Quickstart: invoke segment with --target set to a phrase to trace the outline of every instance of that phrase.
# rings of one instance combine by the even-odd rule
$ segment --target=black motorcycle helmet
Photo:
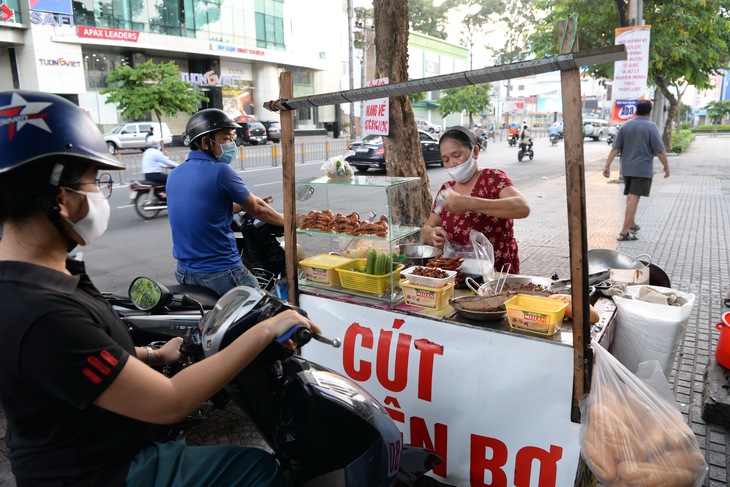
[[[219,109],[213,108],[208,108],[200,111],[194,114],[189,120],[186,126],[185,135],[185,143],[196,150],[200,147],[200,137],[202,136],[221,129],[237,129],[242,127],[229,117],[226,113]]]

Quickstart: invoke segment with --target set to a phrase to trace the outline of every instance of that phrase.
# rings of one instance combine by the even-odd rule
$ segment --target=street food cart
[[[431,449],[445,459],[432,473],[451,485],[567,486],[579,482],[579,398],[589,389],[590,339],[610,340],[613,304],[606,299],[595,302],[601,318],[597,325],[589,326],[588,267],[585,263],[586,243],[579,67],[625,59],[623,45],[580,53],[567,35],[561,54],[551,59],[534,60],[461,73],[330,94],[292,98],[291,73],[281,73],[279,99],[264,104],[267,108],[281,112],[288,294],[323,330],[324,335],[342,338],[340,349],[313,342],[301,351],[306,358],[333,369],[360,383],[383,405],[400,428],[405,442]],[[419,200],[420,179],[358,176],[346,178],[296,180],[294,165],[293,142],[293,111],[302,107],[344,103],[494,81],[561,69],[564,101],[566,168],[573,302],[573,322],[564,322],[557,333],[541,335],[513,329],[506,320],[473,321],[456,314],[450,305],[416,306],[404,299],[398,267],[377,282],[348,274],[335,254],[366,260],[356,252],[373,248],[390,256],[404,243],[420,241],[420,216],[408,213],[408,198]],[[386,224],[387,230],[355,235],[319,225],[298,226],[304,217],[327,211]],[[298,280],[300,269],[294,250],[298,245],[304,252],[301,269],[304,279]]]

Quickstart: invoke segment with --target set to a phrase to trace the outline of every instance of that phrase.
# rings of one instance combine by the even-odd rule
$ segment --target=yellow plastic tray
[[[381,294],[391,288],[391,274],[392,276],[392,281],[396,283],[400,282],[400,275],[405,266],[402,264],[397,264],[392,272],[381,275],[373,275],[362,272],[355,271],[354,269],[364,269],[366,264],[367,259],[360,258],[335,269],[339,275],[341,286],[344,288],[374,294]]]

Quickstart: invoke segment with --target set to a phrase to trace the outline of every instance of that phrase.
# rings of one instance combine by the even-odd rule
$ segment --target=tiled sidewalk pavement
[[[671,177],[663,180],[661,173],[656,175],[651,196],[640,201],[637,220],[641,227],[638,241],[616,242],[623,219],[624,206],[623,185],[608,183],[600,173],[604,160],[588,161],[586,165],[586,191],[588,248],[616,249],[634,256],[646,254],[670,276],[673,288],[696,294],[695,305],[670,380],[682,411],[689,420],[711,469],[703,487],[727,487],[730,447],[730,429],[704,422],[701,417],[703,374],[709,360],[714,360],[714,348],[719,333],[714,327],[724,310],[721,298],[730,281],[730,138],[699,137],[687,152],[678,156],[670,156]],[[516,222],[516,234],[520,241],[521,269],[524,274],[550,276],[557,271],[561,278],[569,277],[569,263],[565,179],[543,181],[525,191],[533,209],[530,218]],[[14,486],[3,442],[0,446],[0,487]],[[5,437],[4,415],[0,409],[0,439]]]
[[[620,242],[616,240],[623,222],[625,203],[622,184],[610,184],[600,173],[604,160],[586,162],[586,193],[588,249],[603,248],[617,250],[635,256],[646,254],[669,275],[674,289],[695,294],[696,299],[684,339],[680,346],[670,381],[676,398],[684,415],[688,417],[710,468],[703,487],[727,487],[730,462],[730,428],[705,423],[701,417],[703,375],[709,360],[714,360],[714,350],[719,333],[714,326],[726,309],[721,302],[724,292],[730,284],[730,137],[698,137],[685,154],[669,157],[671,176],[664,180],[657,160],[651,197],[641,199],[636,220],[641,227],[637,241]],[[530,218],[516,222],[516,233],[520,243],[521,271],[526,274],[549,276],[557,271],[561,278],[569,278],[568,234],[565,183],[564,179],[547,181],[531,189],[528,195],[532,209]]]

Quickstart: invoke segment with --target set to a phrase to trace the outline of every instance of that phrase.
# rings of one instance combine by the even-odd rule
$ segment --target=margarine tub
[[[340,287],[339,275],[336,271],[337,268],[351,262],[352,259],[337,255],[323,254],[319,254],[300,261],[300,265],[304,275],[305,280],[310,283],[317,285],[332,287]]]
[[[507,312],[507,316],[511,328],[547,336],[555,334],[560,328],[568,303],[562,301],[536,296],[522,294],[518,294],[504,302]]]
[[[449,281],[447,285],[437,288],[413,284],[409,280],[405,280],[400,283],[403,293],[405,303],[410,305],[437,310],[444,308],[448,303],[449,299],[453,293],[455,282]]]

